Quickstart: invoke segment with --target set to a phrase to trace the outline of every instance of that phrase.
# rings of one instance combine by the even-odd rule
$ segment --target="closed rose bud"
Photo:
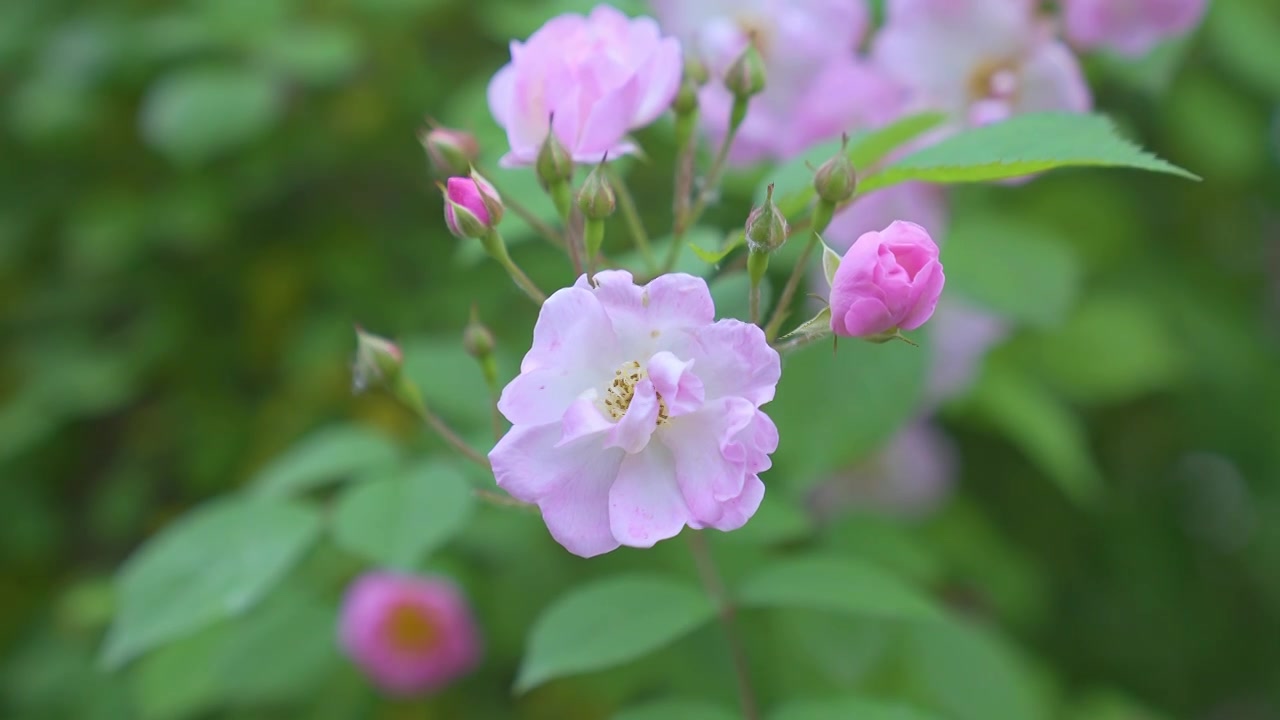
[[[728,69],[724,79],[725,86],[734,96],[740,99],[749,98],[763,91],[766,83],[766,72],[763,59],[754,44],[749,44]]]
[[[815,174],[814,187],[818,196],[822,199],[834,205],[839,205],[846,202],[852,198],[856,189],[856,172],[847,152],[848,136],[844,134],[840,151],[821,165]]]
[[[616,197],[607,175],[606,169],[603,161],[589,173],[578,193],[577,202],[580,210],[585,218],[592,220],[602,220],[612,215],[616,207]]]
[[[480,659],[480,643],[469,605],[454,584],[445,579],[421,577],[384,572],[372,572],[359,577],[347,590],[341,610],[338,633],[343,650],[374,684],[391,694],[403,696],[439,690],[473,670]]]
[[[692,54],[685,56],[683,63],[683,81],[691,83],[695,87],[699,87],[707,83],[709,76],[709,72],[705,63],[702,59]]]
[[[766,199],[764,204],[753,209],[748,218],[745,228],[746,241],[750,251],[758,253],[771,252],[779,248],[785,241],[789,232],[787,220],[772,199],[774,187],[771,183],[767,189]]]
[[[443,176],[455,176],[468,174],[470,167],[478,158],[480,153],[478,143],[474,136],[463,131],[441,127],[435,127],[420,132],[419,139],[427,154],[432,167]]]
[[[545,189],[560,183],[566,183],[571,181],[574,171],[574,161],[572,156],[554,132],[549,131],[537,154],[535,164],[536,175],[541,185]]]
[[[832,280],[830,299],[832,331],[838,335],[871,339],[886,339],[901,330],[916,329],[925,323],[933,313],[945,281],[937,245],[924,228],[911,222],[895,221],[882,231],[866,233],[857,239],[841,260]]]
[[[356,358],[352,367],[354,391],[358,393],[394,380],[403,363],[403,355],[399,347],[387,339],[366,332],[363,328],[356,326],[357,342]]]
[[[678,115],[688,115],[696,111],[698,107],[698,101],[699,85],[687,77],[682,83],[671,105],[672,110]]]
[[[474,174],[472,177],[450,177],[444,190],[446,223],[451,233],[460,238],[481,238],[487,235],[496,223],[490,208],[496,205],[501,206],[500,199],[492,186]]]

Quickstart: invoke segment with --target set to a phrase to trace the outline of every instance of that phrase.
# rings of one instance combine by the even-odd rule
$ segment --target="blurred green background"
[[[458,341],[473,301],[498,338],[508,373],[523,351],[535,313],[498,270],[444,231],[439,197],[414,134],[427,114],[478,133],[491,167],[504,147],[483,103],[485,83],[505,60],[507,39],[525,36],[553,13],[590,3],[433,0],[188,0],[182,3],[45,1],[0,3],[0,314],[5,332],[0,368],[0,716],[17,718],[342,717],[606,718],[619,706],[673,691],[732,702],[731,675],[715,626],[634,666],[552,684],[517,702],[508,693],[526,630],[540,608],[576,579],[628,567],[691,572],[681,542],[649,552],[621,551],[588,566],[551,545],[536,518],[500,508],[478,507],[465,534],[427,566],[462,579],[484,622],[489,654],[483,670],[436,699],[382,701],[332,648],[336,596],[361,563],[331,546],[315,550],[287,586],[241,623],[187,639],[111,674],[96,659],[112,610],[110,575],[141,541],[192,505],[246,483],[310,432],[368,433],[413,459],[444,451],[385,397],[351,395],[352,323],[403,340],[413,373],[441,412],[484,443],[487,390]],[[745,615],[764,697],[852,688],[912,699],[955,718],[1280,719],[1280,7],[1271,0],[1216,0],[1203,29],[1140,62],[1088,58],[1099,108],[1149,148],[1206,178],[1202,184],[1133,172],[1061,171],[1022,187],[962,188],[952,194],[956,232],[990,241],[968,286],[1020,326],[988,359],[976,387],[941,413],[963,461],[953,494],[934,515],[905,522],[855,513],[816,529],[774,507],[748,533],[716,543],[730,574],[750,562],[756,545],[810,544],[867,555],[911,578],[976,621],[983,634],[917,633],[834,617]],[[658,126],[641,136],[654,160],[627,166],[652,233],[669,227],[670,127]],[[516,257],[547,288],[568,282],[566,262],[512,220],[503,225]],[[747,215],[752,187],[736,184],[712,215],[728,228]],[[1001,248],[1025,235],[1034,239],[1017,256],[1033,280],[1017,284],[1000,271]],[[550,214],[527,173],[496,173],[504,191]],[[210,660],[216,634],[243,634],[245,643]]]

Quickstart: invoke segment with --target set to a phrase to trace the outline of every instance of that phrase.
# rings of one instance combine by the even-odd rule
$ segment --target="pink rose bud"
[[[1083,49],[1108,49],[1122,55],[1140,56],[1145,54],[1161,41],[1187,33],[1199,23],[1205,12],[1208,0],[1064,0],[1062,6],[1066,36],[1076,47]]]
[[[398,374],[403,362],[403,355],[399,347],[387,339],[371,334],[356,325],[357,343],[356,358],[352,368],[353,376],[353,388],[357,394],[372,387],[381,385],[394,379]]]
[[[534,165],[549,130],[554,133],[576,163],[596,163],[607,152],[612,159],[637,151],[636,145],[627,138],[628,133],[650,124],[669,108],[681,83],[682,55],[678,40],[663,36],[653,18],[630,18],[615,8],[599,4],[589,15],[565,14],[550,19],[525,42],[511,42],[511,61],[497,72],[488,85],[488,101],[495,120],[506,132],[511,149],[500,161],[504,167]]]
[[[480,658],[480,643],[469,605],[452,582],[439,578],[427,578],[383,572],[370,572],[358,578],[346,591],[339,621],[339,641],[344,651],[377,686],[394,695],[408,695],[439,690],[474,669]]]
[[[419,139],[427,154],[430,164],[443,176],[455,176],[468,174],[471,166],[477,159],[480,153],[477,140],[472,134],[462,131],[433,125],[432,129],[420,131]]]
[[[501,218],[502,207],[500,198],[492,185],[473,172],[471,177],[450,177],[444,190],[446,223],[451,233],[460,238],[481,238],[486,236]]]
[[[838,335],[878,340],[890,337],[899,331],[916,329],[925,323],[933,313],[944,285],[945,278],[939,258],[939,248],[924,228],[911,222],[895,221],[882,231],[865,233],[856,240],[841,260],[833,278],[830,296],[831,328]]]

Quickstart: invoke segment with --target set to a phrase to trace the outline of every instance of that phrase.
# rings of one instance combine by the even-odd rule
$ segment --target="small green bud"
[[[463,335],[463,344],[466,351],[471,357],[482,361],[492,355],[496,342],[492,332],[479,321],[475,308],[473,307],[471,320],[465,328]]]
[[[689,78],[687,76],[682,82],[678,91],[671,105],[672,110],[679,116],[686,116],[695,112],[698,108],[698,98],[699,86]]]
[[[856,192],[857,178],[856,171],[848,156],[847,148],[848,134],[842,136],[842,143],[840,151],[821,165],[815,173],[814,186],[818,197],[835,205],[844,203],[851,199]]]
[[[595,220],[602,220],[612,215],[616,207],[616,197],[605,168],[606,157],[588,175],[578,193],[577,202],[579,208],[585,218]]]
[[[758,94],[764,90],[766,81],[766,72],[763,59],[754,43],[749,45],[728,69],[724,81],[726,88],[733,94],[736,99],[746,99]]]
[[[353,389],[357,393],[379,386],[388,386],[394,383],[399,375],[404,356],[398,346],[386,339],[367,332],[357,325],[355,329],[357,337],[357,348],[355,360],[353,364]]]
[[[684,58],[683,71],[683,77],[684,81],[692,83],[695,88],[706,84],[709,78],[709,72],[704,62],[697,56],[693,54],[689,54]]]
[[[782,246],[788,236],[788,224],[785,217],[772,200],[774,185],[770,184],[767,189],[767,196],[764,204],[753,209],[748,218],[745,228],[746,241],[749,249],[757,254],[771,252]]]
[[[548,133],[541,147],[535,162],[536,173],[541,186],[545,189],[561,183],[567,183],[572,180],[574,165],[572,157],[564,146],[555,135],[553,129],[553,124],[549,122]]]

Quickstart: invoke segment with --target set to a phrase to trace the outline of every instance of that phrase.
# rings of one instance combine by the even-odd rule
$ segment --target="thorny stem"
[[[740,704],[744,720],[759,720],[760,716],[751,682],[747,659],[744,648],[737,633],[734,621],[735,607],[725,590],[703,532],[691,531],[688,535],[692,556],[705,589],[719,611],[719,618],[725,633],[734,667]]]
[[[407,399],[411,408],[428,426],[448,444],[469,460],[487,469],[491,467],[488,458],[478,452],[472,447],[440,418],[429,410],[414,387],[412,391],[413,399]]]
[[[656,261],[649,243],[649,239],[637,210],[634,198],[626,182],[612,169],[608,169],[609,177],[611,184],[614,189],[625,222],[636,246],[639,250],[646,264],[647,270],[651,272],[656,268]]]
[[[810,257],[819,240],[819,234],[813,232],[801,253],[786,284],[772,315],[765,329],[766,339],[771,342],[777,337],[780,328],[787,314],[787,310],[798,288],[800,280],[806,269]]]

